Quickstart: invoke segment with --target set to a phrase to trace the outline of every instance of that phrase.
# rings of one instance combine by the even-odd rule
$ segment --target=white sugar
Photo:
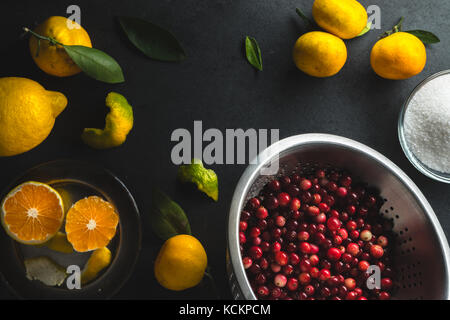
[[[404,122],[405,136],[408,146],[414,155],[424,164],[430,168],[443,173],[450,173],[450,74],[446,74],[438,77],[430,81],[417,91],[410,101],[409,105],[406,110]]]

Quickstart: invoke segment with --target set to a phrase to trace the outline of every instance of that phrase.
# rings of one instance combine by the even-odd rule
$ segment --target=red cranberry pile
[[[390,299],[393,287],[393,273],[389,245],[393,241],[392,222],[382,217],[379,212],[383,202],[377,191],[363,184],[352,182],[352,177],[347,173],[331,169],[320,169],[308,174],[286,176],[270,181],[263,189],[258,196],[250,199],[241,215],[239,227],[239,239],[244,267],[254,292],[259,299],[309,300],[316,299],[349,300]],[[370,265],[377,265],[381,271],[381,289],[368,289],[366,282],[370,275],[367,271]]]

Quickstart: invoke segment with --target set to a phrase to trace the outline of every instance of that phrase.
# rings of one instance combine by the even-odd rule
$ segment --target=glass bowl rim
[[[411,100],[414,96],[424,85],[433,80],[443,75],[450,74],[450,68],[433,74],[429,76],[423,80],[413,89],[411,93],[403,104],[399,115],[398,124],[398,136],[401,147],[406,157],[417,170],[426,176],[434,180],[445,183],[450,183],[450,173],[446,174],[430,168],[420,161],[409,148],[408,144],[406,140],[404,129],[404,120],[406,112]]]

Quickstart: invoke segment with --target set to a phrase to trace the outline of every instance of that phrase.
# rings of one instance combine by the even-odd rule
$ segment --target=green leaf
[[[181,165],[178,170],[178,178],[181,182],[188,183],[193,183],[197,185],[198,189],[206,194],[214,200],[218,202],[218,178],[216,174],[213,170],[204,168],[201,160],[193,159],[191,164],[187,165]]]
[[[306,16],[299,8],[296,8],[296,12],[298,15],[300,17],[308,24],[312,27],[314,27],[314,25],[313,21]]]
[[[64,49],[70,57],[81,70],[89,76],[97,80],[108,83],[119,83],[124,82],[124,77],[120,65],[111,57],[98,49],[75,45],[74,46],[64,45]]]
[[[141,51],[148,57],[157,60],[169,62],[176,62],[184,60],[186,56],[184,51],[180,44],[173,34],[166,30],[150,22],[137,18],[120,16],[122,17],[118,17],[121,26],[130,41]]]
[[[245,39],[245,43],[246,55],[248,62],[257,69],[261,71],[263,70],[261,52],[257,42],[254,38],[247,36]]]
[[[357,36],[358,37],[362,36],[371,30],[372,22],[373,21],[369,21],[366,26]]]
[[[440,42],[440,40],[437,36],[430,32],[422,30],[411,30],[407,31],[404,32],[406,32],[414,35],[420,39],[424,44],[431,44]]]
[[[184,211],[179,205],[158,189],[152,189],[152,208],[150,217],[153,230],[158,237],[165,241],[171,237],[180,234],[187,234],[191,235],[190,225],[187,217]]]

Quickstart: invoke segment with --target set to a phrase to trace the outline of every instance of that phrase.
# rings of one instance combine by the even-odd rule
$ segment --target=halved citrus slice
[[[77,252],[84,252],[98,249],[106,246],[115,235],[119,218],[113,206],[108,202],[96,196],[93,196],[83,199],[74,204],[67,214],[65,229],[68,240]]]
[[[47,241],[56,234],[61,227],[64,217],[64,209],[63,202],[57,191],[45,184],[31,181],[22,184],[13,189],[3,200],[1,204],[1,220],[2,224],[9,236],[19,242],[26,244],[40,244]]]

